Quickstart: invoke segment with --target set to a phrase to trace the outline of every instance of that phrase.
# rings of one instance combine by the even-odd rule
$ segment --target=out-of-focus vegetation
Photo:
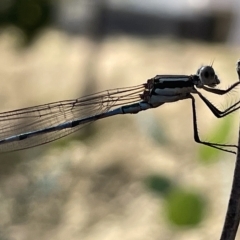
[[[230,136],[232,133],[233,123],[234,121],[231,114],[230,116],[226,117],[220,122],[215,125],[212,130],[210,130],[206,137],[207,141],[208,141],[216,143],[228,143]],[[199,148],[199,160],[206,163],[210,163],[213,161],[218,161],[216,160],[220,158],[223,153],[222,151],[216,151],[216,149],[207,147],[204,145],[200,145]],[[234,148],[228,149],[236,152],[236,148],[232,147]]]
[[[182,187],[177,184],[174,180],[166,177],[167,176],[157,175],[150,175],[146,178],[145,182],[148,189],[162,197],[165,200],[164,205],[164,216],[168,221],[170,225],[176,226],[180,228],[193,228],[198,226],[203,220],[206,211],[205,200],[201,194],[197,193],[197,191],[192,190],[188,190],[182,189]]]
[[[22,234],[23,239],[39,239],[47,238],[64,239],[73,233],[72,239],[106,239],[106,235],[113,235],[115,239],[122,239],[123,235],[133,239],[145,239],[154,232],[152,239],[160,239],[163,235],[170,239],[203,239],[196,236],[214,236],[219,234],[226,208],[222,199],[226,197],[222,180],[232,175],[221,172],[221,161],[206,165],[199,161],[199,145],[194,142],[193,137],[191,104],[188,100],[170,104],[165,104],[159,108],[129,116],[120,116],[93,122],[94,132],[86,130],[85,137],[65,138],[45,146],[5,155],[0,155],[0,194],[0,211],[4,217],[0,219],[0,227],[7,238]],[[8,34],[4,33],[0,42],[1,55],[0,60],[1,90],[1,108],[6,110],[77,97],[84,95],[86,80],[84,73],[86,61],[92,42],[83,36],[73,37],[61,32],[50,30],[32,44],[31,48],[18,52],[8,41]],[[209,63],[215,55],[214,66],[219,77],[222,81],[222,89],[236,80],[235,63],[238,53],[220,45],[213,45],[191,42],[180,42],[168,39],[141,39],[123,36],[106,38],[102,45],[101,53],[96,61],[96,91],[140,84],[156,74],[192,74],[202,63]],[[225,138],[229,131],[236,131],[232,122],[237,119],[216,119],[202,102],[196,100],[197,106],[199,135],[204,140],[212,140],[216,128],[216,132],[223,131],[224,137],[216,141],[233,142],[236,140]],[[219,152],[219,156],[227,166],[233,164],[234,155]],[[221,103],[214,96],[213,103],[221,107]],[[177,234],[172,230],[173,226],[178,228]],[[228,94],[230,101],[236,97]],[[210,148],[203,146],[205,152]],[[45,236],[37,235],[38,231]],[[197,52],[197,57],[191,57]]]
[[[225,205],[220,201],[224,198],[221,172],[218,165],[204,165],[202,161],[223,158],[227,161],[231,156],[205,146],[200,147],[193,141],[191,104],[187,101],[171,104],[164,104],[161,108],[131,116],[115,117],[94,123],[94,128],[84,129],[83,134],[74,138],[65,138],[50,144],[43,148],[39,147],[24,151],[0,156],[0,211],[3,216],[0,220],[0,238],[11,239],[20,235],[24,239],[67,239],[89,239],[121,239],[125,237],[131,239],[173,239],[201,239],[203,235],[208,237],[217,235],[222,223],[218,216],[225,213]],[[0,59],[1,93],[1,108],[7,109],[16,108],[81,96],[85,94],[88,83],[92,92],[113,88],[140,84],[157,74],[192,74],[202,63],[207,64],[215,57],[216,68],[226,86],[234,81],[234,65],[238,56],[237,52],[223,46],[156,38],[142,39],[123,36],[105,38],[98,46],[93,47],[93,43],[84,36],[69,36],[65,33],[49,30],[38,40],[38,36],[42,29],[51,24],[52,10],[52,2],[41,0],[3,0],[0,4],[0,28],[5,29],[12,26],[20,29],[27,45],[36,40],[29,51],[19,53],[12,47],[6,48],[7,32],[0,43],[1,55]],[[227,137],[233,129],[232,125],[233,119],[229,118],[216,125],[211,120],[212,116],[202,103],[197,106],[200,139],[209,140],[218,135],[217,141],[222,142],[232,141]],[[178,227],[179,232],[174,236],[171,226]],[[96,80],[92,82],[89,74]],[[165,222],[159,219],[165,216]],[[207,205],[211,211],[206,211]],[[197,230],[192,234],[190,230]]]
[[[0,27],[7,27],[11,26],[16,27],[21,31],[25,40],[25,43],[30,43],[38,34],[42,29],[50,24],[51,20],[51,2],[53,1],[47,0],[2,0],[0,4]]]

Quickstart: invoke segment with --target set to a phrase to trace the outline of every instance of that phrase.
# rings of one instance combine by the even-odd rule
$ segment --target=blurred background
[[[223,224],[229,196],[235,160],[235,156],[205,147],[200,146],[194,142],[193,135],[191,102],[187,100],[171,104],[166,104],[157,109],[129,116],[118,116],[96,122],[83,129],[78,133],[47,145],[23,151],[0,155],[0,240],[51,239],[115,240],[120,239],[172,239],[219,239]],[[84,95],[108,89],[138,85],[158,74],[194,74],[201,65],[212,64],[221,80],[221,88],[225,88],[238,80],[235,68],[236,62],[240,57],[240,28],[239,1],[195,0],[152,0],[148,1],[138,0],[60,0],[56,1],[44,0],[0,0],[0,111],[6,111],[56,101],[77,98]],[[224,119],[216,119],[201,101],[197,101],[198,127],[202,140],[236,144],[239,126],[238,113]],[[218,107],[223,108],[239,98],[236,90],[225,97],[212,97],[211,101]]]

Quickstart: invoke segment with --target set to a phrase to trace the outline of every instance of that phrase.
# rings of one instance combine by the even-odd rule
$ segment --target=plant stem
[[[235,240],[239,224],[240,218],[240,150],[239,152],[240,146],[240,127],[239,129],[238,148],[236,161],[233,179],[232,188],[228,205],[228,207],[223,228],[220,240]],[[240,80],[240,60],[238,60],[236,69],[237,71],[239,82]]]

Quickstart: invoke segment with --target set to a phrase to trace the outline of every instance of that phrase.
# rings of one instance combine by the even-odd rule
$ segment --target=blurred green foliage
[[[11,26],[18,27],[16,28],[20,29],[27,44],[31,43],[32,41],[42,29],[50,24],[51,20],[51,11],[52,7],[51,0],[2,0],[0,4],[0,28]]]
[[[160,196],[165,200],[164,210],[166,219],[167,219],[171,226],[188,228],[192,228],[200,224],[204,217],[206,206],[205,201],[203,196],[195,191],[182,189],[174,180],[162,175],[157,175],[153,174],[148,176],[145,180],[145,183],[147,187],[151,192],[156,193]]]
[[[166,204],[164,209],[167,217],[171,224],[175,225],[179,227],[192,227],[197,225],[203,220],[205,207],[205,202],[199,194],[192,191],[180,190],[181,189],[176,189],[170,193],[167,197],[166,200]]]
[[[210,142],[209,141],[217,143],[230,144],[231,144],[231,140],[230,143],[229,142],[229,136],[232,130],[233,121],[234,121],[233,117],[232,115],[223,119],[217,124],[215,126],[207,135],[207,136],[202,140]],[[219,156],[223,154],[223,152],[214,148],[208,147],[204,145],[200,145],[199,150],[199,155],[198,153],[199,159],[200,161],[206,163],[210,163],[214,161],[219,158]],[[237,150],[233,148],[231,150],[235,151]]]
[[[166,176],[160,175],[149,175],[145,180],[145,182],[148,188],[149,189],[153,192],[163,196],[167,194],[171,188],[172,186],[172,181],[168,178]]]

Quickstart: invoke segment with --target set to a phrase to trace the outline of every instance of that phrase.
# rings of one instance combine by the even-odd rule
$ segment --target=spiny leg
[[[211,93],[219,95],[223,95],[229,92],[240,84],[240,81],[239,81],[235,83],[228,88],[224,90],[220,89],[213,88],[209,88],[205,86],[201,87],[206,91],[211,92]]]
[[[233,112],[234,112],[239,109],[240,109],[240,106],[236,107],[239,103],[240,105],[240,101],[237,102],[232,105],[223,111],[221,111],[216,107],[205,97],[199,92],[196,93],[199,95],[200,99],[201,98],[211,111],[217,118],[221,118],[226,116]]]
[[[239,148],[235,145],[232,145],[222,144],[207,142],[201,140],[198,133],[197,124],[197,120],[196,109],[195,100],[193,96],[191,95],[189,95],[189,97],[192,101],[192,105],[193,119],[193,125],[194,135],[194,139],[197,143],[201,144],[218,149],[219,150],[227,152],[237,154],[235,153],[237,152],[226,149],[223,148],[230,147]]]

